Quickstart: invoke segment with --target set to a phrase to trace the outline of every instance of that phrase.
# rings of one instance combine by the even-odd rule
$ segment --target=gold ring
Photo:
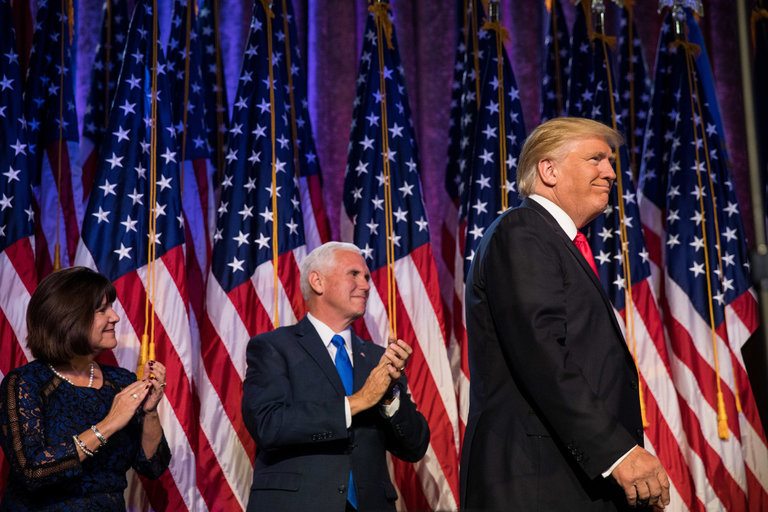
[[[138,399],[138,395],[136,393],[132,393],[131,396],[134,400]]]

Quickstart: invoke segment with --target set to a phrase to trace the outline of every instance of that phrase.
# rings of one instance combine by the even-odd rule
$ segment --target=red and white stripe
[[[451,201],[441,231],[442,258],[449,277],[449,286],[444,288],[444,301],[446,312],[446,324],[448,328],[448,354],[454,382],[454,386],[457,399],[460,438],[459,447],[463,441],[463,435],[468,419],[470,396],[469,368],[464,301],[465,286],[463,264],[463,246],[465,238],[466,226],[465,222],[458,223],[458,207]]]
[[[644,232],[650,256],[654,289],[665,292],[659,299],[668,339],[669,370],[678,396],[679,419],[687,441],[678,445],[686,460],[695,499],[688,507],[693,510],[768,510],[768,448],[740,352],[749,335],[757,328],[757,305],[753,292],[747,291],[726,307],[726,322],[717,329],[715,340],[721,385],[728,418],[729,438],[724,440],[718,436],[715,359],[710,325],[698,315],[686,294],[664,270],[663,227],[661,212],[649,201],[643,201],[641,196],[640,204],[643,215]],[[737,393],[742,410],[737,411],[736,400]]]
[[[271,261],[258,266],[251,279],[226,294],[213,274],[208,277],[206,299],[206,313],[201,326],[201,363],[199,383],[200,397],[200,428],[211,443],[205,461],[200,461],[200,469],[212,464],[221,468],[221,473],[207,480],[205,494],[209,494],[216,511],[237,511],[245,509],[251,484],[256,447],[243,422],[241,414],[242,386],[246,370],[246,348],[250,337],[274,329],[274,267]],[[291,325],[304,316],[305,308],[300,292],[298,263],[307,253],[303,246],[278,258],[278,316],[280,325]]]
[[[310,251],[326,242],[330,240],[331,236],[329,220],[327,216],[322,193],[322,185],[320,175],[311,175],[309,176],[302,176],[299,180],[299,189],[301,205],[304,223],[304,232],[307,251]]]

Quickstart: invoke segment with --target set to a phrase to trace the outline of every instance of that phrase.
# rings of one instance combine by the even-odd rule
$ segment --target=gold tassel
[[[53,271],[57,271],[61,269],[60,243],[56,242],[55,245],[54,252]]]
[[[137,363],[137,368],[136,372],[138,380],[144,379],[144,367],[150,357],[150,350],[153,354],[154,350],[154,343],[149,343],[149,334],[143,334],[141,338],[141,343],[140,354],[139,359]]]
[[[373,4],[369,5],[368,10],[373,14],[378,24],[379,22],[383,28],[385,35],[388,49],[393,49],[392,36],[393,29],[392,28],[392,24],[388,14],[390,7],[387,3],[375,1]]]
[[[718,436],[723,440],[727,440],[729,436],[728,420],[723,397],[722,391],[718,390],[717,395],[718,411],[717,415],[718,425]]]

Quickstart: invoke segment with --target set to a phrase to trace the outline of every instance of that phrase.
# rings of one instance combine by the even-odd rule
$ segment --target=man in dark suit
[[[400,339],[385,348],[361,340],[351,332],[350,324],[364,314],[369,292],[369,271],[357,247],[351,244],[330,242],[310,252],[301,263],[301,288],[309,312],[299,323],[257,336],[250,341],[247,350],[248,367],[244,384],[242,408],[245,424],[258,445],[248,511],[306,511],[394,510],[397,494],[389,478],[385,456],[387,451],[406,461],[415,462],[423,458],[429,443],[428,425],[408,396],[404,367],[413,349]]]
[[[614,149],[622,142],[618,133],[602,124],[584,119],[558,118],[540,125],[526,140],[518,166],[518,189],[525,198],[520,207],[503,213],[488,229],[480,245],[467,278],[466,306],[471,384],[469,420],[464,440],[461,467],[462,507],[467,510],[616,510],[640,505],[662,509],[669,501],[669,480],[658,459],[642,448],[643,440],[637,385],[637,372],[610,303],[594,271],[591,253],[574,245],[578,230],[605,210],[615,175],[611,162]]]

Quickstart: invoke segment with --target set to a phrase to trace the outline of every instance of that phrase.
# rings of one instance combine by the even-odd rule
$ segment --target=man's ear
[[[308,282],[312,290],[318,295],[322,295],[324,288],[324,284],[322,275],[318,271],[314,270],[309,273]]]
[[[550,159],[541,159],[537,165],[537,174],[541,182],[546,186],[551,187],[555,185],[557,181],[557,171],[554,160]]]

